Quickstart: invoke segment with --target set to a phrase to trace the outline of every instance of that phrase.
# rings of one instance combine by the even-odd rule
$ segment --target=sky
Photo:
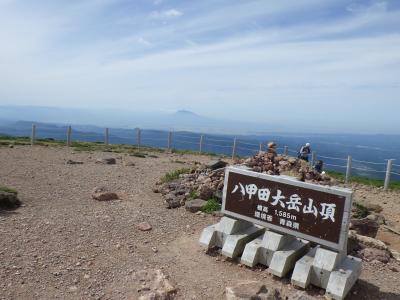
[[[259,1],[211,0],[194,1],[146,0],[34,0],[0,0],[0,104],[32,105],[79,108],[110,108],[128,111],[156,111],[169,112],[186,109],[208,117],[278,124],[300,128],[304,126],[324,130],[400,133],[400,1],[302,0]]]

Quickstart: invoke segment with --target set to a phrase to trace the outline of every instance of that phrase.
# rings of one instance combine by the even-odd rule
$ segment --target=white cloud
[[[175,18],[179,17],[183,15],[183,12],[179,10],[175,9],[167,9],[169,10],[159,11],[154,11],[150,14],[151,18],[156,19],[168,19]]]

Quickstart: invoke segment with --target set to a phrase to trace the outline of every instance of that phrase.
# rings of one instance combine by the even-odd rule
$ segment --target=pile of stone
[[[224,168],[227,164],[220,160],[212,161],[207,165],[203,165],[191,170],[191,172],[187,174],[182,174],[178,180],[164,184],[159,187],[154,189],[154,192],[159,192],[163,194],[167,208],[176,208],[185,205],[186,201],[193,200],[207,200],[211,198],[222,199],[222,191],[224,183]],[[190,204],[188,206],[192,212],[197,212]]]
[[[205,200],[212,198],[222,201],[222,192],[224,184],[224,170],[227,163],[220,160],[215,160],[206,165],[203,165],[191,170],[190,174],[182,174],[178,180],[163,184],[153,190],[163,194],[167,208],[175,208],[184,205],[188,201],[192,201],[187,206],[191,212],[196,212],[200,208],[202,202],[198,199]],[[329,176],[320,173],[315,170],[305,161],[292,157],[276,154],[276,143],[269,143],[267,152],[261,152],[252,157],[245,159],[239,159],[235,161],[235,165],[241,165],[247,167],[253,171],[273,175],[284,175],[296,176],[299,180],[317,183],[327,185],[331,184],[331,180]],[[193,208],[192,202],[196,203],[196,208]]]
[[[331,180],[329,176],[319,173],[306,161],[284,155],[278,155],[276,151],[276,144],[272,142],[268,144],[268,152],[261,152],[252,157],[240,160],[237,162],[250,168],[254,171],[271,175],[280,175],[285,174],[297,177],[300,181],[306,181],[329,185]]]

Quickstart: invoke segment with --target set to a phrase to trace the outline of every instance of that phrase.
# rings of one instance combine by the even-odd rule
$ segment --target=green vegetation
[[[185,150],[173,149],[172,148],[171,153],[182,154],[182,155],[185,154],[189,154],[197,155],[201,154],[197,151],[191,150]],[[218,156],[216,153],[202,152],[201,155]]]
[[[199,196],[198,192],[196,190],[192,190],[190,193],[189,198],[193,199],[197,199]]]
[[[353,217],[359,219],[367,217],[369,215],[369,211],[368,208],[359,203],[355,202],[353,202],[353,207],[354,205],[355,211],[353,213]]]
[[[0,186],[0,191],[10,193],[17,195],[18,193],[15,189],[3,186]]]
[[[190,169],[186,168],[182,168],[177,170],[176,170],[172,172],[167,173],[161,178],[161,182],[164,183],[170,182],[175,180],[178,179],[181,174],[185,174],[190,173]]]
[[[350,178],[350,182],[363,184],[364,185],[378,187],[383,187],[384,185],[384,180],[380,179],[376,179],[370,178],[363,176],[351,176]],[[339,172],[333,171],[327,171],[326,173],[331,177],[336,179],[341,182],[345,182],[345,174]],[[400,189],[400,182],[398,181],[391,181],[389,185],[389,188],[394,189]]]
[[[201,210],[205,213],[212,213],[212,212],[221,210],[221,205],[216,198],[210,198],[207,202],[202,208]]]
[[[7,146],[11,144],[14,145],[30,145],[32,140],[28,137],[15,137],[4,135],[0,135],[0,146]],[[59,146],[65,144],[65,141],[56,140],[49,138],[45,138],[41,139],[36,139],[35,143],[36,145],[47,146]]]

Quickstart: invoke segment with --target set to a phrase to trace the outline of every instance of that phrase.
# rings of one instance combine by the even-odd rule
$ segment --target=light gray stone
[[[203,206],[207,203],[207,201],[200,199],[196,199],[192,200],[186,201],[185,205],[185,209],[193,213],[195,213],[201,210]]]

